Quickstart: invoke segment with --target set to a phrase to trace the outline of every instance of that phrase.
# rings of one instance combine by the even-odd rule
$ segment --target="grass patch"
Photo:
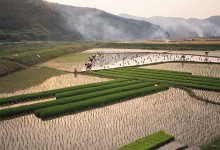
[[[142,150],[153,150],[158,148],[174,140],[174,137],[161,130],[157,132],[140,139],[137,140],[131,143],[120,148],[118,149],[121,150],[135,150],[133,149]]]
[[[52,77],[61,75],[66,74],[65,72],[54,70],[43,68],[32,67],[25,70],[22,70],[6,76],[0,77],[0,82],[1,84],[0,89],[0,93],[9,93],[24,89],[30,88],[31,87],[42,83],[46,80]]]
[[[1,59],[0,57],[0,77],[4,76],[8,74],[22,69],[26,67],[22,65],[5,59]]]
[[[96,43],[88,42],[74,43],[68,42],[53,42],[51,43],[49,42],[41,44],[37,43],[30,43],[15,45],[4,45],[0,46],[1,50],[0,55],[6,59],[25,65],[30,66],[36,64],[41,63],[56,57],[67,54],[72,53],[80,52],[84,50],[96,47]],[[20,57],[15,56],[17,53]],[[39,55],[40,57],[36,56]]]
[[[217,139],[212,142],[212,143],[204,145],[201,146],[201,150],[219,150],[220,148],[220,138]]]

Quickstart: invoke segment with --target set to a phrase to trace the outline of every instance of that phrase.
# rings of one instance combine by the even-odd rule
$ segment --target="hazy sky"
[[[207,18],[214,15],[220,15],[220,0],[48,0],[48,1],[71,5],[76,6],[88,7],[100,9],[111,13],[117,15],[121,13],[125,13],[141,17],[161,16],[170,17],[174,17],[195,18]]]

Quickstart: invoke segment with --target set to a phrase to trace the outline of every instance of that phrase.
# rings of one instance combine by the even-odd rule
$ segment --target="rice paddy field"
[[[218,64],[204,64],[186,63],[166,63],[162,64],[159,64],[144,66],[140,68],[153,69],[169,70],[173,71],[188,72],[190,72],[195,75],[208,76],[216,77],[220,77],[220,65]]]
[[[0,102],[6,101],[0,104],[0,150],[23,149],[52,149],[57,150],[61,149],[78,150],[113,150],[121,148],[132,143],[137,140],[154,134],[161,130],[174,137],[175,142],[172,142],[165,147],[160,147],[160,150],[168,149],[174,147],[186,145],[195,149],[200,149],[201,145],[209,144],[220,137],[220,78],[219,63],[169,62],[157,64],[143,63],[137,59],[135,63],[139,62],[138,67],[128,67],[129,63],[120,66],[126,55],[126,59],[133,59],[137,55],[150,57],[149,62],[154,61],[159,52],[163,58],[165,54],[181,57],[184,53],[187,60],[187,55],[204,55],[197,58],[203,62],[205,57],[204,51],[182,51],[158,50],[155,54],[153,50],[123,49],[102,49],[98,48],[74,54],[69,54],[38,64],[30,70],[23,70],[4,77],[0,78],[5,85],[0,92]],[[101,52],[104,56],[97,59],[95,66],[97,71],[90,71],[79,73],[74,72],[84,70],[84,65],[92,55],[97,55],[97,51]],[[33,78],[39,77],[37,70],[51,75],[42,77],[32,84],[24,85],[22,88],[16,87],[15,81],[22,83],[28,78],[28,72],[32,72]],[[33,98],[26,98],[19,102],[19,95],[28,94],[37,93],[44,92]],[[188,89],[201,98],[214,102],[215,104],[198,100],[198,97],[192,97],[184,88]],[[217,61],[220,55],[219,51],[212,51],[208,54]],[[12,96],[15,96],[13,103],[8,102]],[[115,59],[115,57],[122,54],[122,59]],[[47,94],[43,96],[45,90],[53,94]],[[101,70],[104,66],[110,66]],[[4,118],[5,115],[10,117]]]
[[[48,61],[38,65],[38,66],[52,68],[56,69],[61,70],[67,71],[74,72],[75,68],[77,72],[78,71],[82,71],[81,70],[84,65],[88,60],[88,58],[92,55],[94,54],[92,53],[75,53],[77,54],[73,54],[65,55],[61,57],[59,57],[55,59]]]
[[[220,107],[207,104],[198,101],[190,97],[182,90],[171,88],[170,90],[156,94],[151,95],[138,98],[128,101],[101,108],[95,109],[47,121],[42,121],[33,115],[30,115],[0,122],[1,149],[13,149],[11,148],[24,149],[28,148],[35,149],[105,149],[107,150],[116,149],[137,139],[162,129],[175,137],[175,139],[181,143],[192,145],[200,145],[211,141],[219,136],[220,130]]]

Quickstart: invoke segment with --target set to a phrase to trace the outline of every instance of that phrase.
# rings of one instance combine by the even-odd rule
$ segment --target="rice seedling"
[[[136,97],[148,94],[156,93],[157,92],[166,90],[169,88],[166,86],[161,86],[155,86],[145,87],[137,89],[125,91],[98,97],[89,99],[82,101],[73,103],[69,103],[65,105],[58,105],[51,107],[40,109],[34,111],[34,114],[38,117],[42,119],[53,118],[57,116],[59,116],[65,113],[75,112],[87,109],[93,107],[102,106],[107,104],[114,103],[119,101],[126,100]]]
[[[220,68],[220,65],[216,64],[202,64],[184,63],[177,63],[173,62],[175,63],[156,64],[154,65],[144,66],[140,68],[151,69],[168,70],[184,72],[190,72],[194,75],[206,76],[215,77],[220,77],[220,71],[219,73]]]
[[[168,76],[153,74],[148,75],[146,74],[139,73],[138,71],[134,72],[127,72],[123,70],[124,71],[117,70],[119,69],[115,69],[113,70],[104,70],[96,72],[89,72],[89,74],[92,74],[104,77],[109,77],[131,79],[138,79],[153,82],[158,82],[167,84],[172,85],[179,85],[197,89],[209,90],[218,91],[220,90],[219,87],[219,83],[217,82],[216,84],[216,81],[220,81],[219,80],[218,78],[200,78],[200,80],[198,80],[196,76],[195,80],[193,76],[187,79],[183,79],[186,77],[179,76],[181,77],[177,78],[173,76]],[[211,81],[213,82],[210,82]]]
[[[159,147],[164,145],[174,140],[174,137],[161,130],[161,131],[156,132],[143,138],[137,140],[131,143],[120,148],[118,149],[121,150],[132,150],[136,149],[141,150],[153,150],[159,148]]]
[[[18,103],[26,101],[30,101],[34,99],[45,98],[52,97],[50,96],[55,96],[55,94],[64,92],[69,91],[77,90],[92,87],[94,87],[106,85],[113,83],[116,83],[121,82],[126,80],[115,80],[113,81],[101,82],[89,84],[82,85],[70,87],[66,87],[66,88],[52,90],[46,91],[35,93],[20,95],[15,96],[11,97],[4,98],[0,98],[0,105],[6,105]]]
[[[168,133],[174,136],[177,142],[189,145],[200,145],[208,143],[220,136],[220,106],[210,105],[196,100],[188,96],[187,93],[180,89],[170,88],[169,90],[155,94],[150,95],[137,98],[131,100],[100,108],[62,117],[44,122],[40,120],[33,115],[29,115],[9,120],[0,121],[0,145],[0,149],[44,149],[45,147],[56,150],[61,149],[67,149],[104,150],[102,149],[109,150],[116,149],[145,136],[153,133],[159,130],[163,130]]]
[[[89,99],[94,98],[111,94],[114,94],[119,92],[123,92],[135,89],[137,89],[145,87],[151,86],[153,85],[148,83],[136,84],[139,82],[126,82],[127,85],[123,87],[111,88],[111,89],[102,90],[98,92],[86,92],[85,94],[81,94],[70,97],[60,99],[53,101],[46,102],[33,104],[29,105],[22,106],[13,108],[5,109],[0,110],[0,118],[3,119],[17,116],[29,113],[31,113],[36,110],[48,107],[50,107],[58,105],[62,105],[80,101],[83,101]],[[135,85],[132,85],[133,84]]]

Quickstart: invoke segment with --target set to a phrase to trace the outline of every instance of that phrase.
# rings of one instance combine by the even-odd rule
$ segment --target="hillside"
[[[76,7],[57,4],[44,1],[40,0],[0,0],[0,41],[9,41],[32,40],[69,40],[73,41],[86,40],[122,40],[145,39],[162,39],[167,38],[168,34],[162,29],[160,27],[144,21],[138,21],[130,19],[126,19],[121,17],[115,16],[100,10],[87,8],[82,8]]]
[[[119,16],[127,18],[131,18],[134,19],[147,21],[160,26],[170,34],[170,38],[173,39],[191,38],[200,37],[219,36],[220,36],[220,17],[218,16],[212,17],[205,19],[198,19],[194,18],[186,19],[182,18],[162,17],[158,16],[156,17],[146,18],[133,16],[126,14],[120,14]]]
[[[77,31],[73,30],[68,30],[64,27],[63,23],[64,21],[62,17],[59,13],[54,10],[53,5],[47,2],[39,0],[0,0],[1,5],[0,6],[0,41],[5,41],[5,40],[9,41],[32,40],[81,40],[82,36]]]
[[[218,26],[220,26],[220,16],[213,16],[206,19],[206,20],[213,23],[214,24]]]

